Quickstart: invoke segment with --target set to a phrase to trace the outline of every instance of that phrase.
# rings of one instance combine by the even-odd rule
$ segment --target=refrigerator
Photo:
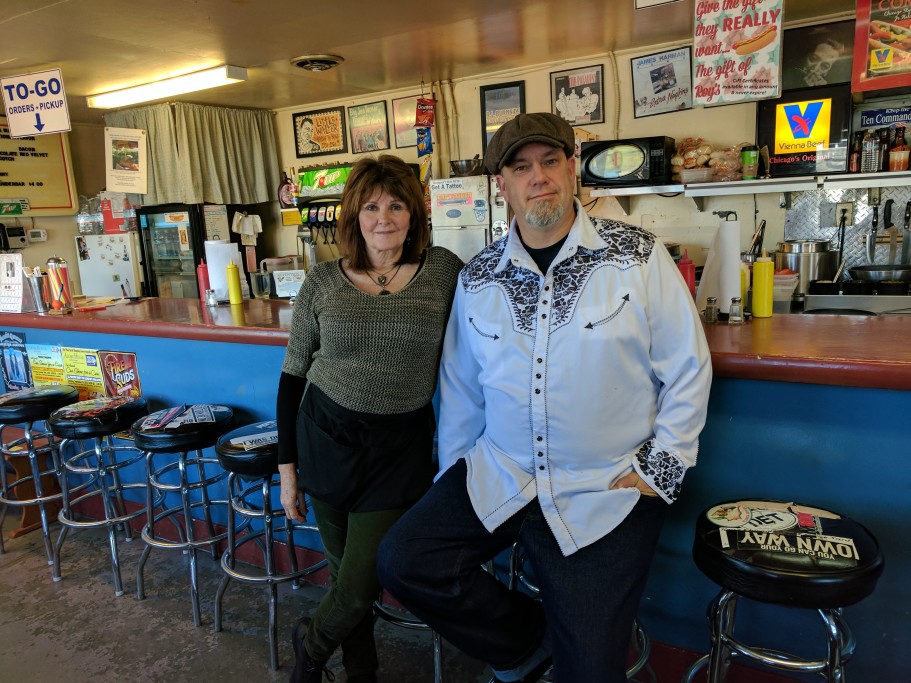
[[[479,175],[432,180],[430,184],[432,243],[436,246],[442,246],[457,254],[463,261],[467,262],[490,242],[491,233],[489,193],[490,189],[488,175]]]
[[[141,295],[143,279],[141,261],[140,232],[133,231],[113,234],[87,234],[75,236],[77,259],[82,294],[91,297],[131,297]]]
[[[140,229],[143,271],[145,286],[144,295],[159,297],[190,298],[199,297],[196,268],[205,256],[204,244],[207,239],[228,239],[233,242],[240,242],[240,236],[230,231],[234,215],[238,211],[258,214],[263,217],[261,211],[269,204],[249,205],[167,204],[137,208]],[[259,264],[259,248],[239,246],[241,254],[248,258],[247,263]]]

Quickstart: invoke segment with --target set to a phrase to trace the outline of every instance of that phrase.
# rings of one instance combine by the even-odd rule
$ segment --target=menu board
[[[11,139],[6,116],[0,116],[0,221],[7,216],[43,216],[76,214],[78,207],[77,197],[67,138],[61,133]]]
[[[778,97],[780,90],[780,61],[783,0],[697,0],[695,9],[693,79],[694,105],[712,105],[729,104]]]

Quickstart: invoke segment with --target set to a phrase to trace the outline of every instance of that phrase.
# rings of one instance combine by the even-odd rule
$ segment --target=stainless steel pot
[[[893,280],[902,281],[911,281],[911,265],[868,265],[851,268],[849,270],[851,277],[856,280],[880,282]]]
[[[806,295],[811,282],[815,280],[832,280],[838,264],[838,252],[831,249],[831,242],[824,240],[792,240],[779,243],[779,251],[774,253],[775,270],[790,269],[799,274],[799,279],[795,294]]]

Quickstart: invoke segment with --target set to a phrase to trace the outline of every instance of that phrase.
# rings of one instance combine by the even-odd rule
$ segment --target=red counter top
[[[911,316],[800,315],[792,314],[755,319],[743,325],[714,324],[704,326],[711,351],[715,377],[736,378],[902,390],[911,390]]]
[[[750,379],[901,390],[911,390],[911,316],[845,316],[791,314],[753,320],[737,327],[722,323],[705,326],[716,377]],[[0,314],[0,327],[35,328],[234,343],[286,346],[292,308],[287,301],[246,301],[240,306],[221,305],[210,309],[195,299],[150,298],[141,301],[111,305],[106,310],[64,315]]]
[[[196,299],[178,298],[148,298],[137,301],[113,304],[101,311],[81,312],[60,315],[28,313],[14,314],[0,314],[0,327],[16,327],[33,328],[208,341],[282,346],[286,346],[291,319],[292,307],[286,300],[250,300],[236,306],[226,304],[207,308]]]

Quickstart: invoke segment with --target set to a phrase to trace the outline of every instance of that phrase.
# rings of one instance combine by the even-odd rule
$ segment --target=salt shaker
[[[217,306],[218,302],[216,296],[215,289],[207,289],[205,293],[205,301],[207,306]]]
[[[728,324],[742,324],[744,320],[743,313],[742,301],[741,297],[733,297],[731,301],[728,320]]]
[[[706,301],[706,307],[704,313],[704,323],[717,323],[718,319],[718,314],[717,297],[708,297]]]

